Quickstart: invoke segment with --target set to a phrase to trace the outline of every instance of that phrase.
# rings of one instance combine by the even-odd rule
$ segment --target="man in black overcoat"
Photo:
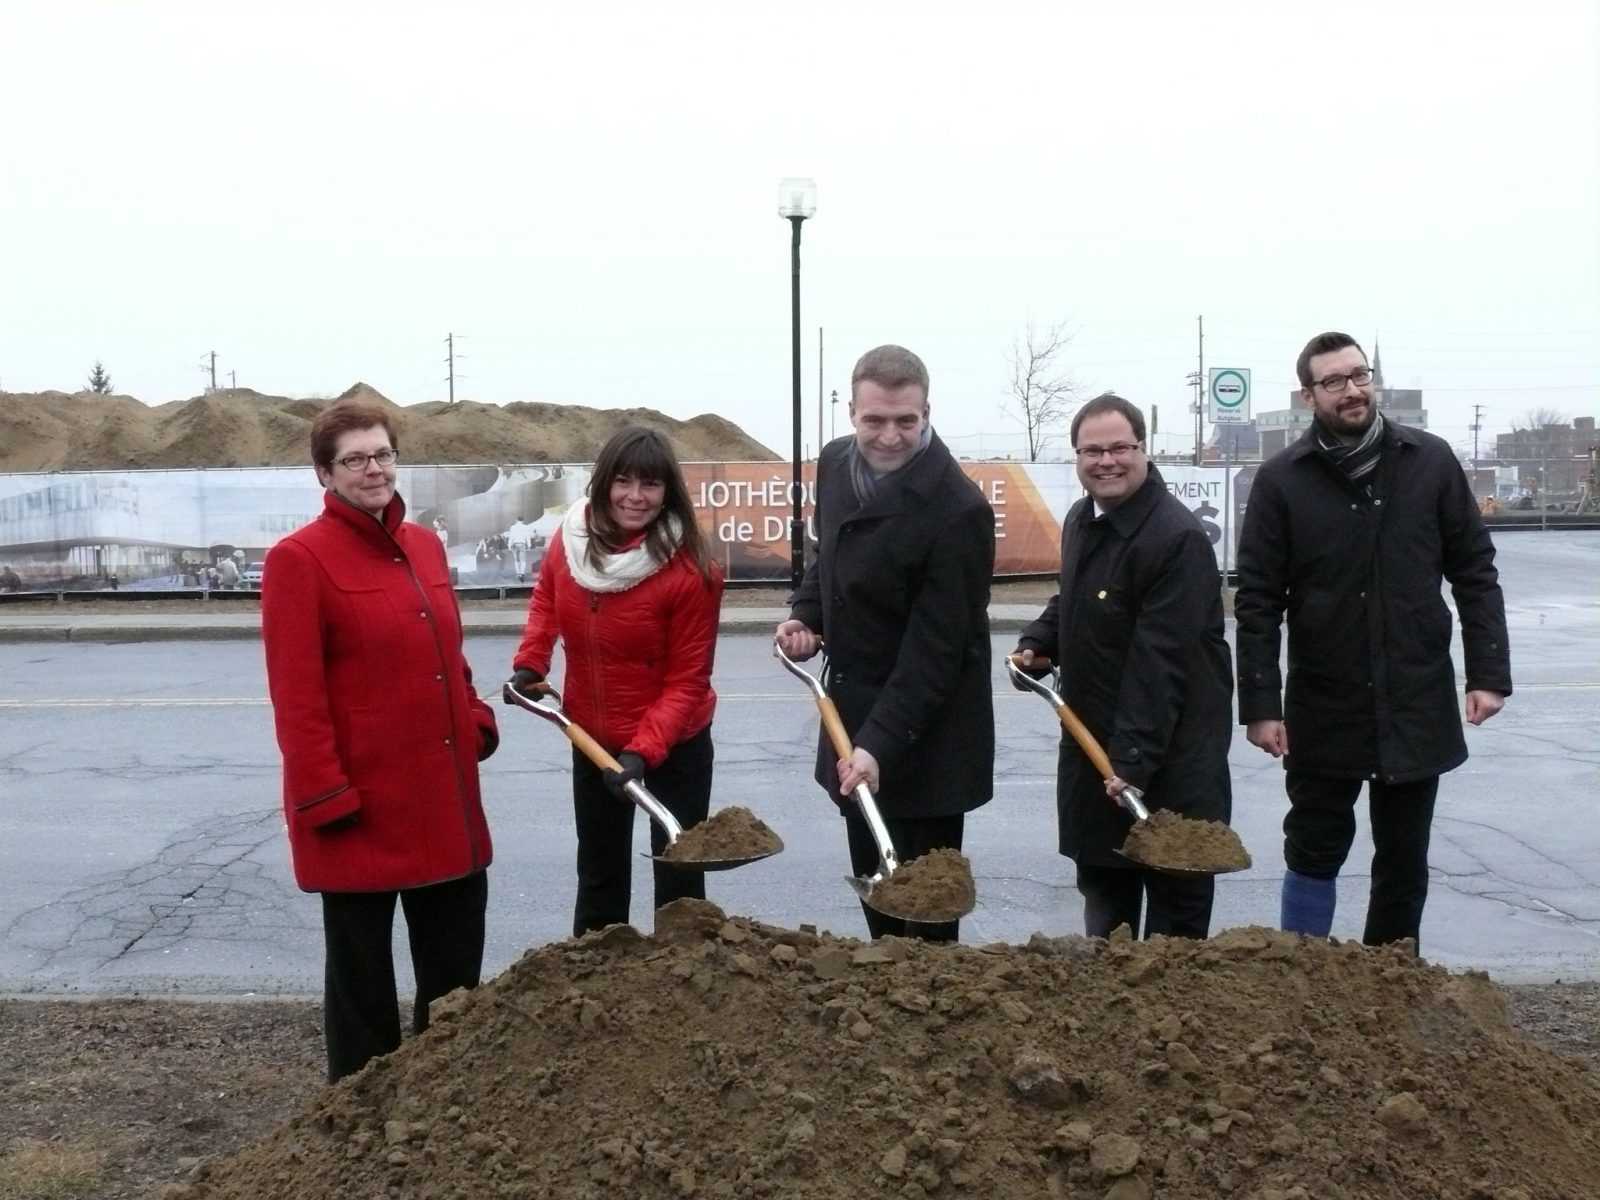
[[[843,812],[854,874],[872,875],[879,852],[850,794],[862,780],[873,792],[902,863],[939,848],[961,848],[965,816],[993,795],[994,734],[988,608],[995,549],[994,512],[929,424],[928,371],[916,354],[889,344],[864,354],[853,370],[849,412],[854,434],[830,442],[820,454],[816,501],[818,552],[791,599],[791,617],[778,625],[775,636],[786,654],[801,661],[827,646],[825,681],[855,748],[850,759],[838,760],[825,733],[819,736],[815,777]],[[893,919],[862,905],[870,933],[956,941],[960,923],[918,924]]]
[[[1284,820],[1286,873],[1281,893],[1281,928],[1316,936],[1331,932],[1339,873],[1354,840],[1356,799],[1366,783],[1374,850],[1371,889],[1363,940],[1371,945],[1418,938],[1428,883],[1427,855],[1439,777],[1467,759],[1451,655],[1452,620],[1440,589],[1449,580],[1460,621],[1465,663],[1464,709],[1467,721],[1477,726],[1498,712],[1512,689],[1505,613],[1492,546],[1465,475],[1449,445],[1436,436],[1386,420],[1378,411],[1377,381],[1358,342],[1336,331],[1312,338],[1296,362],[1302,397],[1315,416],[1307,434],[1263,465],[1251,489],[1238,555],[1237,626],[1239,718],[1251,743],[1284,761],[1290,809]],[[1280,675],[1280,628],[1288,624],[1287,687]]]
[[[1085,497],[1070,508],[1063,525],[1059,592],[1023,631],[1016,650],[1025,666],[1038,656],[1060,663],[1063,697],[1106,750],[1116,776],[1104,781],[1074,740],[1064,732],[1059,753],[1057,795],[1061,852],[1075,861],[1078,888],[1085,900],[1085,934],[1102,938],[1122,924],[1143,935],[1208,936],[1215,880],[1173,877],[1138,867],[1117,855],[1134,819],[1112,799],[1129,784],[1141,791],[1150,810],[1168,809],[1199,820],[1230,821],[1231,787],[1227,758],[1232,729],[1232,679],[1216,557],[1200,521],[1171,492],[1145,453],[1145,419],[1136,405],[1107,393],[1083,404],[1070,427]]]

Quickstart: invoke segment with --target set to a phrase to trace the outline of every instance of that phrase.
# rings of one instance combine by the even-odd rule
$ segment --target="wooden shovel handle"
[[[577,725],[568,723],[563,730],[570,741],[595,765],[603,770],[621,771],[621,765],[611,754],[590,735]]]
[[[828,735],[837,757],[842,760],[850,759],[854,749],[834,702],[830,697],[822,696],[817,701],[822,724]]]
[[[1116,775],[1109,759],[1099,742],[1068,705],[1063,703],[1056,710],[1063,725],[1105,780],[1110,780]]]

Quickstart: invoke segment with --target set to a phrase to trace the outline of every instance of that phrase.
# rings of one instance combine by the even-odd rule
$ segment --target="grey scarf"
[[[1336,467],[1354,482],[1360,483],[1375,470],[1378,462],[1384,428],[1384,418],[1374,413],[1374,419],[1359,441],[1353,444],[1345,445],[1332,436],[1319,421],[1316,426],[1318,445]],[[1370,491],[1370,481],[1363,485]]]
[[[893,471],[879,472],[873,469],[861,453],[855,440],[851,440],[849,448],[849,462],[851,481],[858,506],[864,506],[875,497],[884,481],[900,474],[925,453],[931,442],[933,432],[931,424],[925,424],[921,432],[918,445],[906,462]]]

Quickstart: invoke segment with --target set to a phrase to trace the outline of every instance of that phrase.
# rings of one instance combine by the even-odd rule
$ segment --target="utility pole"
[[[236,371],[230,369],[229,373],[230,383],[230,390],[237,390],[236,377]]]
[[[1198,367],[1195,377],[1196,398],[1195,405],[1195,436],[1194,465],[1202,464],[1203,456],[1202,444],[1203,440],[1205,374],[1203,344],[1203,316],[1197,316],[1198,342]]]
[[[445,342],[447,349],[447,357],[445,361],[448,372],[447,378],[449,389],[449,403],[453,405],[455,401],[455,380],[453,342],[453,333],[448,333]]]
[[[1474,435],[1473,448],[1473,465],[1475,472],[1479,465],[1479,433],[1481,429],[1481,416],[1484,405],[1474,404],[1474,421],[1472,429]]]
[[[210,382],[207,392],[217,392],[217,382],[216,363],[217,353],[213,350],[203,357],[199,370],[204,374],[208,374]]]

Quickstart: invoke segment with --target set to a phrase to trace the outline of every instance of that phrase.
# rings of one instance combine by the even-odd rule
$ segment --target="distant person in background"
[[[21,577],[9,566],[0,567],[0,592],[13,593],[20,591],[22,587]]]
[[[1362,347],[1348,334],[1328,332],[1308,341],[1296,364],[1303,400],[1314,416],[1308,433],[1260,467],[1251,490],[1239,547],[1236,598],[1239,717],[1250,743],[1284,762],[1288,797],[1280,919],[1283,929],[1324,938],[1331,931],[1340,873],[1356,832],[1355,803],[1366,784],[1374,850],[1364,943],[1418,940],[1428,886],[1428,851],[1439,776],[1467,760],[1450,651],[1453,622],[1440,587],[1448,579],[1459,615],[1465,662],[1465,720],[1477,726],[1497,714],[1512,689],[1504,605],[1490,540],[1464,472],[1448,444],[1435,435],[1387,420],[1378,411],[1374,377]],[[1287,685],[1280,676],[1280,626],[1288,624]]]
[[[434,532],[404,520],[405,504],[395,490],[395,438],[388,410],[349,400],[326,408],[311,425],[311,458],[326,492],[321,516],[280,540],[269,552],[262,586],[262,617],[268,681],[283,764],[283,802],[296,881],[303,890],[321,893],[326,956],[325,1027],[330,1082],[401,1045],[391,938],[396,900],[404,910],[416,987],[411,1028],[425,1030],[431,1001],[480,981],[491,840],[480,797],[478,762],[492,754],[499,740],[493,711],[477,697],[462,650],[462,629],[443,549]]]
[[[230,557],[224,557],[216,563],[216,574],[221,587],[226,590],[234,590],[239,586],[240,574],[237,566]]]
[[[548,674],[557,639],[565,650],[563,701],[567,714],[618,760],[622,770],[603,772],[574,747],[572,785],[578,844],[573,936],[629,920],[634,806],[624,790],[629,780],[640,780],[687,829],[708,815],[714,760],[711,726],[717,697],[710,686],[724,579],[697,520],[675,455],[664,435],[644,427],[624,427],[599,452],[585,497],[570,508],[541,565],[509,683],[529,696]],[[685,897],[704,898],[704,873],[654,864],[654,907]],[[667,846],[664,831],[650,823],[652,853],[659,856]]]

